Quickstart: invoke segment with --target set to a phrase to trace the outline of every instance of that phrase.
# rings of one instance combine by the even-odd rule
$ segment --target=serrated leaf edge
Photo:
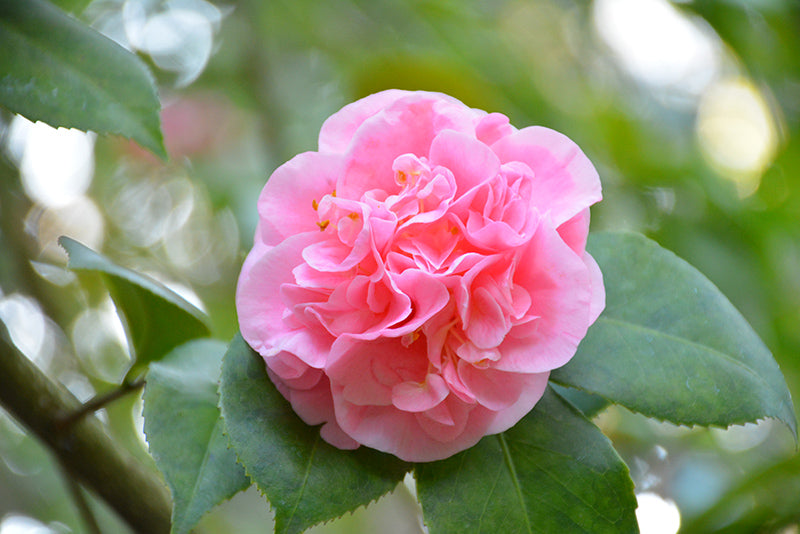
[[[273,512],[275,524],[274,533],[278,533],[277,514],[277,509],[270,500],[266,490],[256,479],[250,472],[247,465],[242,459],[232,437],[227,430],[223,430],[223,434],[228,438],[228,448],[233,450],[238,464],[244,468],[245,474],[256,487],[260,494],[264,497],[268,504],[270,511]],[[398,486],[396,485],[372,499],[354,508],[345,511],[340,514],[327,519],[323,519],[308,526],[304,531],[319,525],[327,524],[348,515],[352,515],[358,510],[369,506],[390,494]],[[221,400],[223,395],[218,391],[220,413],[220,417],[223,421],[223,428],[227,428],[224,423],[225,415]],[[414,464],[409,464],[410,468],[405,474],[413,471]],[[322,437],[318,434],[317,440],[315,446]],[[320,427],[323,425],[312,425]],[[397,483],[402,483],[402,480]]]
[[[65,23],[72,29],[87,30],[108,41],[108,43],[130,54],[132,60],[138,67],[145,79],[151,96],[159,103],[158,89],[154,77],[143,61],[135,54],[129,52],[114,41],[89,26],[78,23],[59,7],[45,2],[57,11],[59,16],[63,15]],[[152,137],[153,145],[149,143],[143,144],[132,136],[127,135],[118,129],[104,129],[100,132],[116,135],[140,144],[165,161],[169,158],[164,142],[160,117],[156,112],[156,136],[150,136],[146,124],[137,120],[135,124],[144,131],[147,137]],[[27,34],[17,31],[12,27],[6,26],[7,30],[13,32],[45,56],[57,59],[60,64],[65,65],[65,69],[71,72],[99,93],[107,97],[114,96],[95,83],[92,79],[68,63],[64,63],[63,58],[50,52],[47,48],[41,47],[38,41],[31,39]],[[45,122],[53,127],[60,127],[73,128],[84,131],[92,131],[82,120],[71,122],[57,121],[51,125],[47,117],[30,114],[29,120]],[[109,99],[116,103],[114,98]]]
[[[237,464],[241,465],[245,470],[245,474],[256,487],[261,495],[265,498],[271,511],[277,516],[277,510],[270,500],[265,488],[262,487],[250,473],[246,464],[242,460],[237,449],[233,443],[230,435],[226,432],[223,432],[228,439],[228,448],[233,450],[236,456]],[[304,531],[319,525],[324,525],[342,518],[349,514],[352,515],[361,508],[365,508],[375,503],[394,491],[396,487],[390,489],[370,500],[354,508],[347,510],[336,516],[321,520],[308,526]],[[273,531],[277,533],[277,521],[275,521],[276,525]],[[401,480],[398,484],[403,484]],[[222,419],[225,419],[223,414]],[[407,473],[412,471],[410,469]]]
[[[622,403],[613,400],[595,391],[582,387],[557,381],[551,379],[552,382],[560,386],[581,391],[599,396],[609,402],[609,406],[618,406],[632,413],[643,416],[661,423],[668,423],[678,427],[690,429],[701,428],[712,428],[725,430],[733,426],[743,426],[749,424],[756,424],[759,422],[767,420],[774,420],[786,426],[786,422],[774,416],[768,416],[760,417],[754,420],[735,420],[727,425],[718,424],[714,423],[706,424],[676,421],[643,412],[630,407]],[[564,400],[574,407],[568,399],[564,398]],[[576,406],[575,409],[580,410]]]

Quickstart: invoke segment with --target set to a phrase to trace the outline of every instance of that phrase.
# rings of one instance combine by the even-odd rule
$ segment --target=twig
[[[45,443],[70,473],[86,487],[108,503],[134,531],[151,534],[167,534],[170,530],[171,503],[168,490],[157,474],[147,468],[109,437],[100,421],[92,415],[82,417],[64,431],[63,424],[64,416],[80,409],[80,402],[61,385],[53,382],[10,343],[4,327],[0,324],[0,402],[7,411]]]
[[[59,425],[61,431],[66,430],[84,417],[97,411],[117,399],[122,397],[127,394],[140,389],[144,386],[145,380],[141,378],[131,382],[124,382],[118,387],[106,393],[98,395],[82,405],[81,407],[62,419]]]

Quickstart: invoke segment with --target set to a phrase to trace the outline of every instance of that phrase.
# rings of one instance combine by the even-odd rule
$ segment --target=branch
[[[77,410],[60,421],[60,428],[65,428],[75,424],[80,419],[99,410],[115,400],[124,396],[131,392],[142,388],[145,384],[144,378],[140,378],[132,382],[123,382],[118,388],[114,389],[107,393],[96,396],[85,403]]]
[[[80,402],[62,386],[52,381],[10,343],[4,327],[0,324],[0,402],[10,413],[43,441],[58,458],[59,462],[83,484],[108,503],[135,531],[150,534],[170,533],[171,503],[169,493],[162,481],[107,435],[101,422],[91,414],[67,427],[63,425],[64,417],[82,408]]]

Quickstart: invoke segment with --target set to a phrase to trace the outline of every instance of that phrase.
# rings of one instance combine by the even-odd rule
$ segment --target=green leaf
[[[508,431],[483,438],[476,446],[442,461],[417,465],[415,469],[419,499],[431,534],[464,533],[532,533],[607,532],[616,534],[639,531],[635,515],[636,503],[628,470],[606,437],[572,405],[549,388],[534,410]]]
[[[353,451],[339,450],[320,439],[319,428],[307,425],[294,412],[267,376],[264,360],[237,333],[223,360],[220,394],[220,405],[230,439],[247,473],[269,500],[275,511],[275,531],[282,534],[298,533],[318,523],[336,518],[376,499],[393,489],[402,479],[411,466],[390,455],[363,447]]]
[[[135,362],[128,374],[128,379],[141,372],[149,363],[165,356],[169,351],[188,340],[208,336],[210,332],[205,315],[198,309],[174,292],[155,280],[116,264],[71,238],[61,237],[59,242],[69,255],[69,269],[99,272],[103,275],[118,310],[122,312],[130,341],[135,352]]]
[[[226,344],[216,340],[202,339],[192,341],[173,350],[162,361],[153,363],[148,371],[144,396],[144,429],[151,453],[169,485],[173,498],[172,533],[188,533],[208,510],[251,485],[242,468],[237,462],[235,453],[229,448],[218,406],[217,388],[222,357],[226,350]]]
[[[639,413],[678,424],[730,426],[769,417],[781,419],[797,437],[796,422],[789,392],[782,374],[767,348],[740,314],[711,282],[683,260],[642,236],[631,234],[599,234],[590,237],[589,250],[603,271],[607,296],[606,309],[591,328],[571,362],[550,374],[554,382],[594,393]]]
[[[45,0],[0,0],[0,60],[0,105],[33,121],[41,120],[55,127],[63,126],[105,133],[119,134],[132,139],[162,158],[166,158],[160,126],[160,104],[153,79],[141,60],[111,40],[66,14]]]
[[[549,383],[553,390],[581,411],[587,418],[591,418],[605,409],[611,403],[605,398],[580,390],[566,387],[553,383]]]
[[[64,11],[69,13],[78,14],[82,13],[91,2],[91,0],[52,0],[52,3],[57,7]]]

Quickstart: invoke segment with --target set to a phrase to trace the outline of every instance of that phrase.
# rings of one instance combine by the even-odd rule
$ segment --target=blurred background
[[[170,160],[165,164],[128,141],[36,124],[0,111],[0,316],[18,349],[83,401],[118,384],[130,363],[123,329],[102,286],[81,284],[63,267],[66,259],[55,239],[67,234],[121,263],[162,281],[210,314],[215,337],[230,339],[237,329],[233,298],[239,266],[252,241],[257,196],[271,172],[295,153],[314,149],[322,120],[350,101],[385,88],[424,89],[450,93],[470,106],[506,114],[517,127],[539,124],[559,130],[576,141],[600,170],[605,200],[593,208],[593,229],[641,231],[689,261],[713,281],[754,326],[778,359],[795,399],[800,399],[800,4],[792,0],[706,0],[702,2],[655,0],[333,0],[329,1],[59,0],[58,4],[141,57],[152,67],[161,92],[163,128]],[[630,466],[640,504],[638,515],[644,533],[705,532],[800,532],[800,462],[788,430],[769,421],[728,430],[678,428],[611,407],[596,418]],[[84,531],[63,474],[46,450],[0,410],[0,534],[40,534]],[[315,533],[355,532],[420,533],[420,519],[410,479],[393,494],[341,520],[313,529]],[[253,488],[212,511],[197,528],[199,533],[271,531],[268,503]],[[141,401],[134,394],[99,412],[117,438],[150,465],[141,428]],[[105,533],[127,530],[101,502],[91,500]]]

